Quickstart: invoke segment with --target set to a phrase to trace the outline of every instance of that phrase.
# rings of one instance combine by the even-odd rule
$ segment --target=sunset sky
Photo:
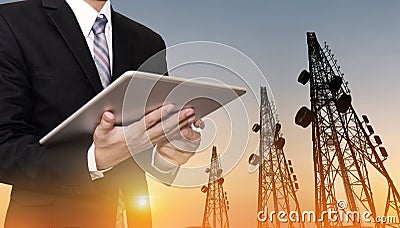
[[[399,136],[400,91],[398,87],[400,83],[400,1],[396,0],[377,1],[371,0],[341,0],[331,1],[309,0],[294,1],[283,0],[279,1],[261,0],[248,1],[230,0],[213,1],[209,0],[198,1],[158,0],[113,0],[112,4],[114,9],[160,33],[169,47],[185,42],[198,41],[211,41],[231,46],[248,56],[260,69],[265,76],[265,80],[252,74],[242,76],[248,81],[257,85],[254,89],[258,97],[258,85],[264,85],[267,79],[274,96],[283,133],[286,140],[285,152],[287,157],[293,161],[300,188],[298,192],[301,208],[305,210],[312,210],[314,206],[314,186],[312,156],[311,129],[302,129],[294,124],[294,117],[298,109],[304,105],[309,106],[309,87],[297,84],[297,76],[301,70],[308,67],[307,58],[306,31],[315,31],[320,43],[327,42],[332,49],[351,90],[354,106],[358,114],[367,114],[375,130],[381,137],[390,156],[385,164],[395,183],[400,190],[400,144],[396,144]],[[149,178],[149,186],[154,228],[181,228],[201,225],[204,210],[205,198],[199,187],[189,188],[168,187]],[[256,226],[257,204],[257,173],[249,174],[247,160],[252,151],[247,149],[238,164],[225,178],[224,188],[227,192],[230,205],[229,217],[232,228],[252,228]],[[378,209],[382,209],[386,195],[383,179],[370,168],[370,175]],[[214,143],[218,148],[220,153],[224,153],[227,147],[225,143],[231,136],[230,131],[226,131],[223,120],[215,123],[219,129]],[[8,201],[10,187],[2,186],[0,190],[0,227],[2,226]],[[249,148],[256,148],[257,135],[244,131],[240,128],[232,128],[232,136],[245,133],[249,138]],[[209,160],[211,156],[211,148],[193,158],[189,165],[195,166]],[[258,108],[247,110],[250,127],[258,119]],[[233,79],[220,76],[218,80],[237,85]],[[173,51],[168,58],[184,58],[181,56],[173,56]],[[237,142],[231,142],[234,147],[242,146]],[[245,100],[252,96],[250,92]],[[206,172],[202,177],[207,179]],[[9,2],[0,0],[0,3]]]

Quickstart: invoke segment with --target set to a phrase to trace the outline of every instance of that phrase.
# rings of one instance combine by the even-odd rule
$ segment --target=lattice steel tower
[[[210,168],[206,168],[206,173],[209,173],[209,179],[208,186],[204,186],[200,189],[203,193],[207,193],[204,214],[203,219],[202,228],[230,228],[228,216],[229,204],[227,198],[227,194],[223,188],[224,178],[220,175],[222,175],[223,171],[220,164],[220,160],[215,146],[213,146],[212,152],[211,163]]]
[[[259,173],[258,204],[258,213],[265,212],[258,215],[257,228],[272,227],[304,227],[303,222],[294,222],[289,219],[285,224],[279,221],[276,214],[270,219],[268,212],[273,210],[276,212],[283,211],[287,213],[286,220],[292,211],[296,211],[301,216],[301,212],[296,193],[299,187],[297,182],[297,176],[293,174],[292,162],[289,159],[287,162],[283,149],[285,144],[285,140],[282,136],[281,131],[281,125],[277,120],[277,116],[275,106],[272,99],[269,100],[266,87],[261,87],[260,124],[255,124],[252,129],[255,132],[260,132],[260,143],[259,154],[252,154],[249,159],[249,164],[253,166],[259,165],[258,169]]]
[[[372,219],[377,216],[397,216],[397,222],[385,226],[399,227],[400,209],[400,196],[383,163],[388,157],[387,151],[382,145],[382,139],[375,134],[367,116],[363,115],[361,120],[353,108],[349,88],[331,51],[327,45],[323,49],[318,42],[315,33],[307,32],[309,71],[303,70],[297,80],[304,85],[310,82],[311,110],[306,107],[302,107],[295,116],[295,123],[305,128],[312,122],[312,133],[315,187],[315,207],[317,216],[324,217],[323,221],[317,223],[317,227],[341,227],[345,226],[358,227],[368,226],[382,227],[386,224],[374,223],[365,223],[356,219],[347,223],[340,220],[336,221],[329,220],[326,214],[321,213],[328,210],[339,211],[355,211],[359,212],[368,211],[372,213]],[[369,177],[370,170],[376,170],[379,175],[383,176],[387,183],[387,198],[383,213],[378,213],[371,186],[371,181]]]

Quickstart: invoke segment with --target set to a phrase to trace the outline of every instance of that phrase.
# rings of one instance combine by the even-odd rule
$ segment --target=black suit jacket
[[[29,1],[7,4],[0,7],[0,182],[12,184],[13,188],[10,207],[7,220],[10,225],[14,216],[18,217],[25,212],[30,215],[28,207],[42,206],[43,212],[53,211],[55,219],[64,210],[77,210],[85,208],[87,214],[91,208],[106,207],[98,212],[98,222],[104,218],[102,225],[97,227],[110,227],[114,222],[119,186],[123,191],[129,208],[136,196],[147,196],[147,188],[145,174],[132,159],[111,169],[102,180],[92,181],[87,168],[87,150],[92,142],[92,135],[51,148],[40,145],[37,141],[103,89],[96,68],[85,39],[72,11],[64,0],[27,0]],[[113,39],[113,64],[112,81],[127,70],[137,70],[148,58],[165,49],[165,45],[161,37],[151,30],[113,11],[112,15]],[[163,73],[167,72],[164,52],[141,70],[152,72]],[[150,225],[149,212],[136,212],[132,209],[127,216]],[[72,220],[69,216],[67,211],[65,217]],[[85,220],[84,215],[77,220]],[[77,200],[81,206],[76,206]]]

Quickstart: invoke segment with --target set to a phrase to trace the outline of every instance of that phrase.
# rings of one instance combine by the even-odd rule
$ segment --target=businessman
[[[5,227],[10,228],[76,227],[97,228],[107,228],[122,227],[125,221],[129,227],[151,228],[150,209],[137,207],[137,200],[148,197],[145,173],[137,164],[132,156],[145,163],[152,175],[169,178],[175,175],[179,166],[188,161],[199,144],[200,134],[192,129],[192,125],[198,126],[193,109],[187,109],[175,114],[170,113],[174,106],[166,105],[148,114],[141,120],[125,127],[115,126],[115,117],[112,112],[104,111],[94,134],[50,147],[38,144],[40,139],[127,70],[138,70],[166,74],[165,45],[161,37],[150,29],[123,16],[112,9],[109,0],[28,0],[0,6],[0,182],[13,185]],[[177,148],[170,141],[180,141],[183,147]]]

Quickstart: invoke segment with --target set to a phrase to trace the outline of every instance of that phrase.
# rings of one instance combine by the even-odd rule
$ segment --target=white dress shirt
[[[108,47],[111,73],[113,68],[113,60],[112,37],[112,25],[111,10],[111,6],[110,1],[106,1],[106,2],[100,12],[98,12],[84,0],[66,0],[75,15],[80,27],[83,34],[85,38],[93,58],[94,58],[93,45],[94,47],[94,34],[92,30],[93,25],[99,15],[101,17],[105,16],[108,22],[107,22],[105,30],[105,34],[107,42]]]
[[[113,60],[112,37],[112,29],[111,6],[110,1],[106,1],[106,2],[100,12],[98,12],[84,0],[66,0],[67,4],[69,5],[73,12],[78,22],[81,29],[82,33],[86,40],[88,46],[93,58],[94,58],[94,53],[93,49],[94,43],[94,34],[92,30],[92,27],[95,22],[97,17],[106,17],[108,21],[106,25],[105,32],[108,48],[109,53],[110,67],[111,73],[113,68]],[[157,153],[155,147],[152,152],[152,160],[151,164],[154,168],[160,172],[173,174],[177,170],[178,166],[175,165],[170,162]],[[95,158],[95,147],[94,142],[89,149],[87,155],[88,165],[88,169],[92,179],[93,180],[104,177],[104,173],[112,168],[105,170],[98,171]]]

